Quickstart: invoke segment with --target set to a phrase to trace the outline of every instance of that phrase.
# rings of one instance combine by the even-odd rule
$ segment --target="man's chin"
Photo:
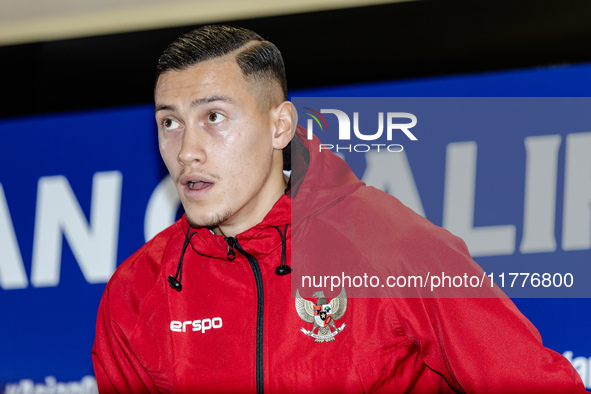
[[[193,228],[201,228],[199,227],[213,228],[217,227],[225,223],[231,216],[231,211],[225,211],[223,212],[218,212],[203,216],[186,213],[186,216],[189,223]]]

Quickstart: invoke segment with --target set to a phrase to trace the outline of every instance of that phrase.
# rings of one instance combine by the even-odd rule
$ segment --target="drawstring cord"
[[[178,291],[182,291],[182,286],[181,282],[182,278],[182,267],[184,255],[187,248],[193,235],[195,235],[197,231],[190,232],[191,227],[189,224],[175,276],[170,275],[168,278],[169,283],[172,288]],[[282,243],[282,252],[280,265],[275,268],[275,273],[280,276],[286,275],[292,272],[291,267],[287,265],[287,230],[290,223],[287,223],[283,232],[281,231],[279,227],[275,226],[274,227],[279,233]],[[227,259],[231,261],[235,259],[236,255],[235,251],[236,241],[234,237],[226,237],[225,239],[228,243],[228,248]]]
[[[275,268],[275,273],[280,276],[286,275],[292,272],[291,267],[287,265],[287,231],[289,224],[288,222],[285,227],[283,233],[278,226],[273,226],[278,232],[281,238],[282,244],[282,253],[281,258],[280,265]],[[228,252],[226,256],[228,260],[232,261],[236,258],[235,249],[237,245],[237,240],[233,237],[225,237],[224,239],[228,244]]]
[[[282,252],[281,261],[279,266],[275,268],[275,273],[280,276],[286,275],[292,272],[291,267],[287,265],[286,261],[287,259],[286,249],[287,245],[287,231],[289,224],[287,222],[283,234],[277,226],[273,227],[279,232],[282,242]]]
[[[182,291],[181,279],[182,281],[182,267],[184,255],[187,248],[189,244],[191,237],[196,234],[196,230],[190,234],[191,226],[189,225],[186,235],[180,258],[175,276],[170,275],[168,278],[169,283],[172,288],[178,291]]]

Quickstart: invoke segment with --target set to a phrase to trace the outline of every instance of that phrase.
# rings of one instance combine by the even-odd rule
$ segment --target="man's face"
[[[279,146],[274,136],[277,130],[278,106],[261,105],[260,84],[245,78],[233,58],[225,57],[203,62],[181,71],[168,71],[160,76],[155,91],[156,117],[161,155],[175,183],[189,222],[194,226],[220,227],[226,235],[234,235],[260,222],[281,195],[285,186],[277,154],[283,146]]]

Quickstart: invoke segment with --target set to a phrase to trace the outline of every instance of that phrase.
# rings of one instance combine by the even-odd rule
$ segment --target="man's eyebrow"
[[[196,107],[200,105],[218,101],[226,102],[231,104],[235,102],[234,101],[228,97],[220,95],[214,95],[212,96],[206,97],[194,100],[191,104],[192,107]]]
[[[174,111],[175,109],[174,107],[169,105],[161,104],[162,105],[157,105],[155,108],[155,113],[166,110]]]

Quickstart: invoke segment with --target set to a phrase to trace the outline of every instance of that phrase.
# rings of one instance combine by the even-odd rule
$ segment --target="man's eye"
[[[207,119],[209,123],[213,124],[218,123],[224,120],[225,117],[222,115],[218,113],[214,112],[210,113],[209,112]]]
[[[166,130],[176,129],[180,127],[180,124],[177,122],[171,119],[164,119],[161,124]]]

